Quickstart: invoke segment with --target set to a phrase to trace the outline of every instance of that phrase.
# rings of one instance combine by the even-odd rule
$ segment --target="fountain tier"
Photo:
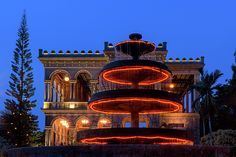
[[[148,60],[139,60],[139,57],[144,54],[151,52],[155,50],[155,44],[141,40],[142,36],[139,34],[130,34],[130,40],[118,43],[115,47],[116,50],[132,56],[134,60],[122,60],[109,63],[101,71],[99,76],[101,83],[104,80],[112,83],[130,86],[133,89],[118,89],[98,92],[92,96],[89,102],[89,107],[94,111],[107,114],[131,114],[131,128],[121,128],[86,130],[78,132],[78,138],[79,142],[89,144],[108,144],[112,143],[153,144],[193,144],[192,140],[186,130],[165,129],[157,128],[139,128],[139,114],[156,114],[182,111],[182,105],[177,95],[163,91],[154,89],[153,83],[154,84],[170,79],[171,73],[167,66],[162,63]],[[139,86],[145,86],[152,89],[140,89]]]
[[[119,84],[128,85],[145,86],[150,85],[164,81],[170,78],[171,74],[167,66],[161,63],[153,61],[147,60],[122,60],[118,61],[115,61],[110,63],[105,66],[104,67],[101,72],[100,75],[104,80],[114,83]]]

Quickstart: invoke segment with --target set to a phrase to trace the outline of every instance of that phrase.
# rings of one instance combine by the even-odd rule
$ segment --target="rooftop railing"
[[[87,51],[87,52],[83,50],[79,52],[80,51],[74,50],[76,51],[68,51],[70,50],[64,51],[61,50],[57,51],[53,50],[49,51],[47,50],[39,49],[39,57],[72,57],[77,56],[81,57],[85,56],[85,57],[89,56],[98,57],[96,56],[100,57],[98,56],[104,56],[103,52],[101,52],[98,50],[94,51],[94,52],[91,50]]]
[[[202,56],[199,58],[194,59],[192,58],[187,59],[185,58],[181,58],[183,59],[177,58],[176,59],[170,58],[165,60],[166,63],[204,63],[204,57]]]

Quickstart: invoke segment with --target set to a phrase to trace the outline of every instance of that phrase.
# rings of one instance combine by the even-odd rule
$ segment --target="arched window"
[[[91,123],[87,117],[82,117],[78,119],[76,123],[76,130],[79,131],[80,130],[89,128]]]
[[[101,118],[100,120],[99,118],[98,124],[98,128],[111,128],[111,120],[107,118]]]
[[[51,77],[51,83],[52,87],[51,96],[51,101],[54,102],[62,102],[66,101],[70,99],[70,86],[69,82],[70,78],[69,79],[69,74],[63,71],[55,71]]]
[[[53,121],[51,132],[52,131],[51,137],[52,145],[67,145],[68,143],[69,136],[68,138],[69,132],[69,124],[67,120],[63,118],[59,118],[55,120],[54,119],[54,123]]]
[[[90,84],[91,77],[89,73],[85,72],[80,72],[80,74],[79,72],[77,76],[76,74],[77,83],[76,81],[76,89],[77,89],[75,94],[76,96],[76,100],[82,102],[87,102],[89,99],[91,95]]]

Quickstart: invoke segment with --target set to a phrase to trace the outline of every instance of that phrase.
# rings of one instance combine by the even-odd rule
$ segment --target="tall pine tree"
[[[16,41],[16,47],[14,51],[14,56],[11,67],[12,68],[12,72],[10,76],[9,87],[6,92],[9,98],[5,100],[5,110],[3,113],[3,118],[5,122],[5,129],[4,135],[10,144],[17,146],[15,147],[29,146],[33,143],[32,138],[38,129],[38,124],[37,117],[31,113],[32,109],[36,106],[36,100],[31,100],[35,93],[35,89],[33,85],[33,74],[31,65],[32,61],[32,55],[29,48],[29,35],[27,25],[26,15],[24,12],[22,19],[20,27],[18,31],[18,38]]]

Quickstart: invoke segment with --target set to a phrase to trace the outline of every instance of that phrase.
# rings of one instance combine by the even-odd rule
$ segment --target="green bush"
[[[230,146],[236,146],[236,130],[218,130],[217,132],[213,132],[212,135],[212,143],[213,145]],[[210,136],[209,134],[201,138],[201,144],[206,145],[210,145]]]

